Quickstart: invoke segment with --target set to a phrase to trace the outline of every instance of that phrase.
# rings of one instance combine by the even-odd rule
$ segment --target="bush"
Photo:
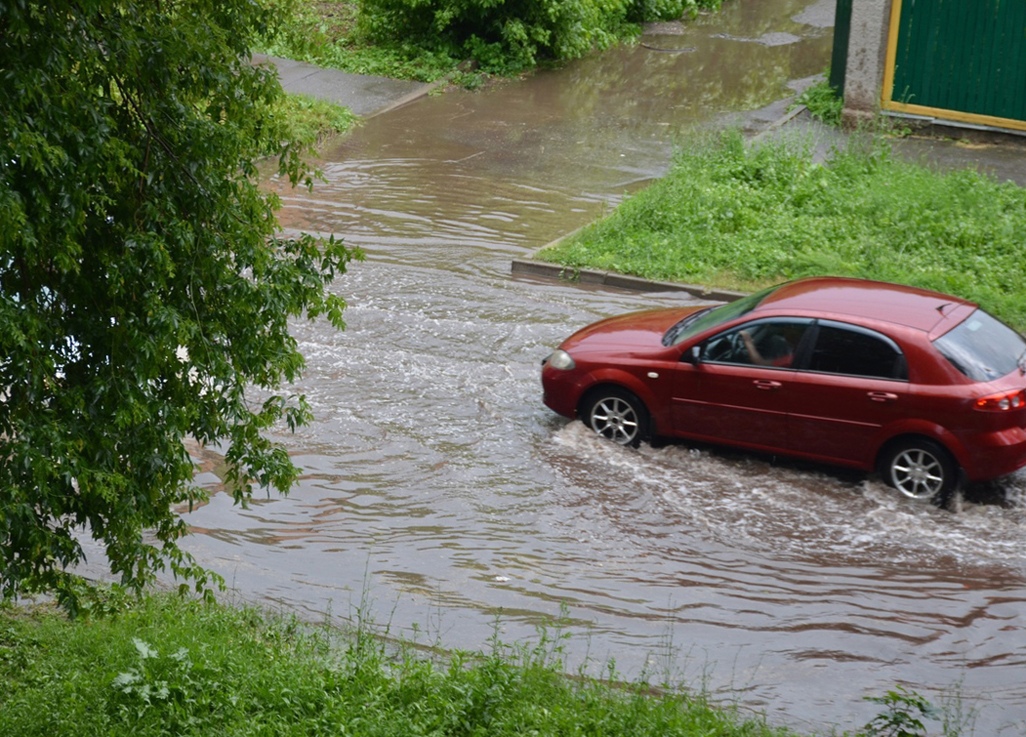
[[[533,67],[545,60],[569,60],[608,46],[619,38],[636,32],[635,22],[681,16],[702,6],[717,8],[722,0],[506,0],[363,0],[360,7],[360,30],[372,40],[386,45],[404,41],[457,58],[473,59],[487,72],[508,73]]]
[[[718,9],[722,3],[722,0],[632,0],[629,18],[634,21],[641,22],[664,20],[673,20],[697,13],[702,8],[713,10]]]
[[[274,17],[286,19],[273,35],[265,34],[254,41],[261,52],[351,72],[430,82],[446,77],[454,83],[472,87],[488,74],[511,75],[548,62],[572,59],[636,35],[641,22],[674,19],[695,15],[700,8],[718,9],[723,0],[318,0],[262,0]],[[472,61],[477,70],[468,70],[465,61]]]

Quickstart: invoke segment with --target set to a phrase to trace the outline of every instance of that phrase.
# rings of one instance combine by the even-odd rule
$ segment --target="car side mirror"
[[[686,362],[697,366],[702,360],[702,350],[700,345],[694,345],[683,354],[682,359]]]

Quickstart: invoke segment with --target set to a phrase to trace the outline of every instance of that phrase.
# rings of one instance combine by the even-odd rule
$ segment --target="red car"
[[[693,439],[878,472],[887,483],[906,496],[945,502],[961,482],[994,479],[1026,466],[1026,339],[965,299],[901,285],[846,278],[811,278],[789,282],[720,306],[655,309],[605,319],[576,332],[542,362],[544,404],[562,416],[578,418],[601,435],[626,446],[657,436]]]

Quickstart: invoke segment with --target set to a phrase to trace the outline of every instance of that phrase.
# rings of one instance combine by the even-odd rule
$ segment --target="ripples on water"
[[[369,600],[373,616],[396,633],[426,632],[446,646],[484,647],[497,624],[506,640],[535,637],[536,627],[566,614],[571,662],[614,660],[626,674],[663,672],[766,711],[783,721],[816,724],[868,720],[875,712],[860,700],[903,682],[925,690],[956,688],[979,703],[1026,704],[1022,621],[1026,518],[1023,474],[1002,481],[1005,504],[965,503],[955,514],[901,499],[881,484],[861,476],[746,454],[678,444],[632,450],[611,445],[578,423],[560,420],[540,404],[539,361],[571,330],[604,314],[687,299],[678,295],[611,294],[373,261],[357,265],[338,287],[350,300],[345,333],[314,323],[295,326],[309,368],[302,385],[316,416],[315,424],[284,440],[305,474],[289,498],[258,499],[248,511],[235,508],[223,493],[186,518],[199,531],[188,543],[204,562],[214,564],[234,586],[320,618],[328,610],[344,618]],[[1016,712],[1002,705],[994,723],[1011,722]]]
[[[1005,494],[1004,505],[981,505],[958,500],[955,514],[929,505],[910,503],[881,482],[856,473],[807,469],[786,460],[775,461],[745,454],[672,446],[656,449],[644,445],[639,451],[626,450],[614,455],[580,423],[569,424],[556,436],[557,444],[565,445],[572,458],[606,463],[630,482],[632,491],[648,489],[661,517],[713,531],[735,546],[757,550],[772,542],[779,551],[829,553],[857,561],[859,556],[911,564],[952,559],[962,564],[996,564],[1021,568],[1025,563],[1026,506],[1022,504],[1023,473],[999,482]]]
[[[588,662],[598,673],[610,658],[625,675],[680,682],[765,713],[775,722],[817,730],[858,728],[879,710],[862,700],[904,683],[934,698],[953,692],[981,711],[975,734],[1026,734],[1026,575],[1026,474],[1003,480],[952,513],[909,502],[864,476],[752,455],[681,444],[625,450],[555,416],[540,403],[539,361],[570,332],[607,314],[686,301],[686,296],[626,294],[510,280],[509,262],[599,216],[640,182],[665,170],[674,135],[689,122],[755,108],[783,96],[790,80],[823,71],[830,38],[796,19],[815,3],[799,0],[727,3],[720,28],[671,40],[702,52],[652,55],[635,48],[484,93],[431,98],[374,120],[324,155],[325,180],[312,194],[283,192],[282,221],[289,230],[339,234],[370,255],[335,285],[348,302],[346,332],[335,332],[322,323],[297,323],[294,332],[309,366],[301,384],[317,419],[297,434],[281,438],[304,471],[290,497],[259,497],[245,510],[234,507],[216,475],[217,454],[207,453],[197,483],[214,492],[209,504],[185,516],[195,532],[185,545],[244,595],[281,604],[315,619],[352,617],[358,608],[392,632],[460,648],[484,648],[493,633],[508,641],[535,637],[537,628],[564,617],[569,667]]]

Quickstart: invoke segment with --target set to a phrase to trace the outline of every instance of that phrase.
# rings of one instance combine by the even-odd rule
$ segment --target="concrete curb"
[[[556,264],[533,260],[513,259],[511,266],[511,275],[520,278],[553,280],[573,284],[597,286],[641,292],[685,292],[694,296],[716,301],[729,302],[746,295],[744,292],[737,292],[678,282],[668,282],[651,280],[619,273],[574,268]]]
[[[800,115],[807,110],[807,106],[799,104],[769,125],[763,130],[752,137],[752,141],[757,141],[767,135],[776,131],[792,120]]]

